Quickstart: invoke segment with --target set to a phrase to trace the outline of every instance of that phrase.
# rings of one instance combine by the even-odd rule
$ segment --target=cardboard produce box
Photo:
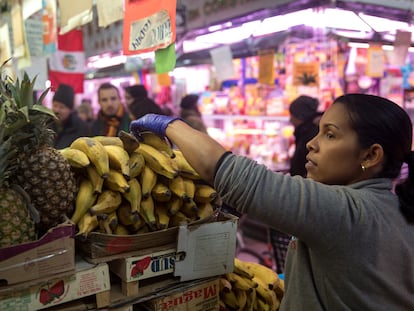
[[[68,276],[50,279],[19,290],[0,290],[0,310],[26,311],[39,310],[76,300],[87,296],[96,295],[96,303],[98,308],[105,307],[110,304],[110,282],[109,269],[106,263],[95,265],[90,264],[80,258],[76,259],[76,269],[74,273]]]
[[[148,292],[147,289],[150,284],[152,286],[158,282],[162,276],[168,277],[172,283],[218,276],[233,271],[236,246],[237,232],[237,224],[238,218],[232,215],[225,215],[223,214],[219,221],[204,223],[196,225],[182,226],[178,227],[176,246],[166,245],[163,250],[145,249],[142,254],[116,259],[108,262],[111,271],[121,278],[122,282],[122,291],[125,296],[141,296]]]
[[[147,233],[123,236],[96,232],[92,232],[85,238],[76,236],[76,247],[85,259],[92,263],[107,262],[120,258],[124,258],[146,254],[151,252],[163,250],[171,247],[177,245],[179,231],[185,229],[186,232],[190,232],[194,229],[205,224],[222,223],[230,223],[235,234],[238,218],[233,215],[219,212],[214,216],[205,221],[197,222],[183,226],[170,228],[162,230]]]
[[[68,271],[74,271],[75,267],[75,225],[69,221],[52,228],[38,240],[0,249],[0,284],[5,285],[12,285],[53,275]]]
[[[167,311],[165,310],[174,311],[219,311],[219,278],[213,279],[198,281],[179,287],[173,292],[161,297],[153,299],[144,303],[141,309],[152,311]]]

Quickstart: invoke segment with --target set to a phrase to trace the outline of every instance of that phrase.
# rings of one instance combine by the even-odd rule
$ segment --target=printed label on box
[[[166,310],[173,311],[182,311],[186,310],[199,311],[209,311],[218,310],[219,290],[219,286],[218,279],[204,283],[179,292],[179,293],[156,299],[152,303],[154,311],[162,311]]]
[[[176,250],[174,249],[158,252],[138,257],[133,257],[126,259],[127,271],[126,282],[145,279],[170,273],[172,273],[174,270],[176,258]]]

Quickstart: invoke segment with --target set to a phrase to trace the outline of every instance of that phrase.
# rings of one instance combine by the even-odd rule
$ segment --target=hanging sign
[[[211,56],[213,65],[215,69],[216,77],[219,82],[234,78],[235,74],[233,63],[233,59],[232,52],[230,46],[227,45],[216,48],[209,51]]]
[[[259,51],[259,67],[258,82],[262,84],[270,85],[274,85],[274,57],[275,53],[274,50],[262,50],[264,51]]]
[[[383,76],[384,70],[384,53],[380,44],[371,44],[367,52],[367,61],[366,72],[367,76],[375,78],[380,78]]]
[[[309,62],[305,63],[295,62],[293,65],[293,85],[298,86],[302,85],[309,86],[318,86],[319,84],[319,64],[316,62]]]
[[[176,0],[127,0],[125,3],[125,12],[123,30],[124,34],[123,51],[124,55],[130,55],[153,51],[158,49],[165,48],[175,42],[176,36]]]

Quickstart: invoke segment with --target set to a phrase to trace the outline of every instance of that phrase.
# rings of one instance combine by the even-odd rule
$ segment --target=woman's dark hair
[[[394,179],[398,177],[403,163],[406,162],[409,168],[409,177],[396,187],[396,192],[400,199],[402,211],[410,221],[414,221],[414,158],[411,151],[412,145],[413,128],[411,120],[408,114],[399,106],[393,102],[385,98],[373,95],[363,94],[347,94],[337,98],[333,104],[339,103],[345,106],[349,114],[351,126],[356,132],[358,137],[359,143],[362,148],[366,148],[377,143],[383,147],[385,161],[382,171],[375,177],[380,178],[389,178]]]

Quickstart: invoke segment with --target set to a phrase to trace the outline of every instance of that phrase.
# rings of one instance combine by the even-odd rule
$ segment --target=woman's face
[[[125,90],[124,96],[125,102],[127,106],[127,107],[131,105],[131,104],[134,100],[134,98],[126,91]]]
[[[361,149],[358,143],[357,134],[350,126],[348,112],[343,104],[337,103],[330,106],[321,118],[319,126],[319,133],[311,140],[306,144],[309,151],[307,158],[308,162],[306,163],[307,177],[319,182],[327,184],[346,185],[362,180],[362,176],[363,172],[361,166],[364,157]]]

